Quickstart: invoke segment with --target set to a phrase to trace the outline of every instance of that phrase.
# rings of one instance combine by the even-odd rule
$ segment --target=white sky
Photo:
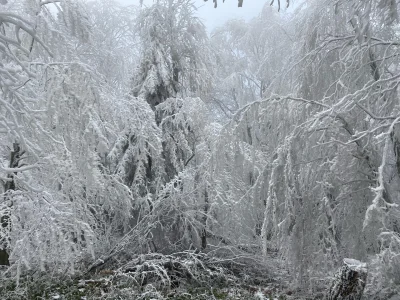
[[[213,0],[208,0],[208,2],[204,2],[204,0],[194,0],[195,5],[198,7],[198,15],[202,20],[207,27],[209,31],[213,30],[214,28],[223,24],[230,19],[240,18],[248,20],[256,16],[261,12],[262,8],[266,3],[270,4],[270,0],[244,0],[242,8],[237,7],[239,1],[235,0],[225,0],[224,4],[222,0],[218,0],[218,7],[214,9]],[[140,0],[118,0],[121,4],[126,5],[139,5]],[[144,0],[144,4],[151,5],[154,0]]]

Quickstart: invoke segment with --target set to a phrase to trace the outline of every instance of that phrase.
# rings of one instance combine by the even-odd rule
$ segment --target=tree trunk
[[[0,251],[0,266],[3,265],[7,266],[11,265],[9,263],[9,256],[6,250],[2,249]]]
[[[344,259],[344,266],[340,269],[336,275],[326,296],[326,300],[360,300],[362,296],[366,284],[367,274],[367,268],[366,264],[354,259]]]
[[[201,238],[202,250],[206,249],[207,245],[207,221],[209,205],[208,193],[207,188],[205,188],[204,195],[205,204],[204,207],[204,214],[202,220],[203,226]]]
[[[15,168],[19,167],[19,163],[23,154],[20,147],[18,143],[13,143],[13,151],[11,151],[9,168]],[[5,187],[5,197],[8,198],[8,191],[15,190],[14,174],[8,174],[8,178],[12,180],[6,182]],[[9,265],[9,255],[6,249],[0,249],[0,265]],[[0,226],[4,228],[8,228],[10,231],[10,216],[7,214],[3,214],[5,215],[0,216]],[[8,240],[0,240],[0,246],[5,248],[8,243]]]

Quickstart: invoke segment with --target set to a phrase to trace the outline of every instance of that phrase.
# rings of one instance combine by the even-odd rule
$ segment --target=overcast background
[[[221,25],[230,19],[239,18],[243,19],[248,20],[254,17],[260,13],[264,5],[271,0],[244,0],[243,7],[239,8],[237,0],[225,0],[224,4],[222,0],[218,0],[218,7],[214,8],[213,0],[208,0],[208,2],[204,2],[204,0],[194,0],[195,5],[198,7],[198,15],[202,20],[207,27],[208,31],[212,30],[216,27]],[[139,5],[141,0],[119,0],[119,2],[125,5]],[[153,2],[153,0],[144,0],[144,5],[151,5]]]

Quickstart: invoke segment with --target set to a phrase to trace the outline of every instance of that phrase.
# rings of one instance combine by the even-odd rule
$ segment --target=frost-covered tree
[[[155,230],[157,249],[182,250],[191,247],[204,250],[207,246],[208,228],[211,203],[208,170],[211,146],[216,136],[212,132],[215,125],[208,123],[209,118],[207,105],[199,98],[170,98],[157,106],[157,113],[161,113],[164,117],[160,125],[162,132],[164,146],[163,151],[168,154],[169,159],[165,161],[166,171],[170,181],[165,184],[156,197],[160,207],[157,213],[160,217],[161,225],[165,230]]]
[[[271,245],[286,251],[294,273],[303,284],[309,281],[309,268],[316,270],[317,265],[322,269],[331,269],[332,265],[323,265],[326,261],[340,262],[342,257],[351,256],[364,260],[371,255],[380,253],[382,245],[378,238],[382,228],[396,236],[396,206],[397,192],[393,189],[398,175],[393,167],[386,164],[389,156],[395,162],[394,143],[396,116],[396,85],[393,81],[396,63],[392,58],[396,48],[384,42],[393,38],[394,28],[386,22],[384,31],[372,21],[386,15],[385,7],[373,2],[364,5],[357,2],[341,3],[335,7],[319,2],[309,2],[307,8],[299,11],[296,17],[303,23],[294,22],[304,36],[297,38],[293,52],[298,51],[299,62],[290,73],[285,73],[289,83],[294,82],[295,92],[289,97],[279,97],[280,101],[289,102],[289,117],[284,120],[294,129],[282,142],[273,165],[267,201],[263,233],[265,252]],[[386,207],[385,219],[380,219],[378,211],[381,206]],[[312,261],[307,253],[314,253]],[[311,217],[317,210],[318,218]]]
[[[161,141],[161,132],[156,123],[154,113],[149,105],[141,98],[135,98],[128,95],[125,100],[121,100],[121,111],[118,111],[118,117],[124,116],[119,123],[120,130],[110,151],[107,155],[107,167],[120,178],[123,183],[133,191],[134,195],[137,199],[135,205],[139,209],[142,202],[140,198],[151,200],[152,196],[159,188],[162,182],[164,172],[162,165],[163,161],[161,157],[162,148]]]
[[[132,192],[121,183],[117,175],[108,172],[105,167],[108,148],[119,129],[116,124],[117,117],[113,113],[120,110],[116,105],[112,112],[105,108],[115,101],[113,90],[96,71],[80,60],[75,44],[90,43],[90,25],[84,9],[80,4],[63,1],[55,3],[30,1],[23,3],[17,1],[0,7],[2,16],[1,51],[2,59],[1,102],[0,114],[2,122],[0,128],[1,152],[1,233],[2,263],[9,263],[19,273],[27,269],[40,269],[44,271],[50,268],[57,272],[73,272],[78,264],[112,246],[116,239],[128,228],[132,203]],[[56,17],[48,6],[57,6],[58,12]]]
[[[206,77],[209,66],[206,49],[202,49],[202,45],[207,46],[207,38],[204,27],[200,21],[193,16],[193,8],[189,1],[161,1],[141,10],[136,22],[143,52],[133,78],[131,95],[120,101],[126,105],[120,124],[121,130],[107,155],[107,168],[119,177],[123,183],[131,189],[134,198],[133,203],[132,222],[139,225],[132,233],[146,238],[154,236],[143,244],[144,249],[152,249],[152,251],[172,251],[184,232],[172,220],[180,217],[185,210],[184,203],[169,198],[169,187],[175,187],[182,173],[196,155],[196,150],[203,137],[201,124],[207,118],[203,101],[197,98],[177,98],[178,96],[206,94],[210,79]],[[191,106],[199,109],[197,117]]]
[[[80,222],[78,218],[71,218],[73,209],[68,200],[56,194],[57,188],[51,191],[46,188],[54,184],[43,175],[54,164],[53,155],[57,144],[64,143],[46,127],[46,107],[43,106],[40,73],[36,70],[34,61],[35,55],[45,55],[51,59],[54,55],[38,31],[43,15],[41,15],[42,5],[28,2],[24,5],[17,3],[2,6],[2,32],[1,36],[3,43],[1,48],[3,77],[1,83],[1,109],[2,123],[1,138],[2,142],[1,157],[2,186],[1,211],[2,226],[1,231],[2,248],[10,254],[9,260],[19,273],[22,268],[40,267],[42,270],[56,260],[60,268],[73,268],[76,258],[82,254],[81,250],[84,244],[91,246],[91,229],[85,221]],[[75,259],[58,261],[56,252],[65,254],[65,258],[71,256]],[[21,13],[24,8],[27,13]],[[49,243],[52,238],[54,243]]]
[[[194,145],[191,137],[193,129],[167,125],[162,119],[174,118],[180,107],[175,105],[158,107],[168,99],[178,97],[201,95],[205,95],[210,84],[209,71],[210,64],[207,55],[208,42],[204,26],[194,15],[192,3],[185,0],[177,1],[159,1],[150,7],[143,8],[138,17],[137,21],[143,54],[138,67],[135,72],[132,82],[132,95],[146,101],[155,112],[156,124],[161,127],[164,168],[165,176],[161,179],[165,182],[171,180],[178,172],[182,171],[186,160],[192,155]],[[136,169],[136,163],[132,160],[126,160],[126,169]],[[149,155],[147,164],[150,169],[154,166],[155,157]],[[147,182],[151,185],[156,178],[150,174],[155,171],[149,171]],[[168,103],[172,104],[172,99]]]
[[[143,41],[144,52],[139,66],[135,73],[133,80],[133,87],[132,94],[136,97],[144,98],[154,110],[156,106],[170,97],[176,96],[178,86],[177,78],[173,76],[171,54],[169,50],[168,44],[164,43],[164,39],[168,33],[166,25],[168,16],[164,16],[166,9],[164,6],[155,4],[153,7],[145,8],[141,15],[141,22],[140,20],[141,31],[140,35]]]
[[[377,254],[387,260],[383,264],[393,280],[396,276],[391,265],[396,262],[395,256],[398,238],[397,217],[397,191],[396,150],[397,102],[396,21],[397,7],[381,1],[328,3],[310,1],[298,9],[294,18],[283,24],[281,34],[288,37],[284,45],[292,45],[288,52],[288,61],[281,65],[276,77],[263,96],[247,105],[238,104],[230,126],[236,130],[224,143],[237,139],[249,148],[249,153],[260,153],[265,158],[255,165],[263,172],[253,172],[257,185],[244,185],[245,196],[252,193],[252,200],[259,205],[264,202],[265,212],[262,222],[262,235],[264,253],[277,249],[285,257],[287,265],[300,284],[312,284],[311,271],[316,272],[330,270],[345,257],[351,256],[365,261]],[[216,43],[220,37],[229,46],[229,39],[235,40],[235,45],[239,44],[247,31],[246,26],[233,27],[230,35],[215,35]],[[231,170],[222,182],[237,181],[248,172],[249,168],[239,167]],[[251,57],[236,50],[230,62],[237,62],[237,66],[253,75],[254,70],[239,65],[241,59]],[[234,74],[235,68],[227,69],[227,75]],[[236,191],[230,198],[239,198],[240,192]],[[269,60],[267,55],[265,63],[275,63],[276,59]],[[244,101],[251,98],[242,93]]]
[[[165,0],[156,2],[150,7],[143,8],[138,18],[137,22],[140,29],[139,34],[142,42],[143,56],[133,78],[133,87],[132,92],[134,96],[144,98],[153,108],[170,97],[202,96],[206,94],[211,84],[211,60],[207,36],[204,26],[198,18],[194,16],[194,6],[188,0],[179,0],[169,1]]]

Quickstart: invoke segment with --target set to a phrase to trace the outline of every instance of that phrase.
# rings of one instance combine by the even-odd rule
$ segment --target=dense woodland
[[[400,79],[400,51],[399,2],[395,0],[316,0],[268,2],[252,21],[232,20],[210,33],[196,16],[196,8],[190,0],[157,0],[150,6],[122,6],[112,0],[83,1],[65,0],[0,0],[0,262],[3,266],[1,281],[12,280],[19,286],[24,286],[24,278],[50,274],[53,279],[118,270],[129,265],[141,265],[143,256],[154,260],[153,267],[129,269],[136,279],[153,270],[166,285],[173,286],[164,268],[157,269],[156,258],[171,260],[180,252],[189,260],[214,262],[226,271],[242,259],[247,259],[249,276],[269,266],[263,276],[278,276],[292,289],[313,296],[318,288],[326,286],[346,257],[367,263],[368,275],[365,299],[388,299],[400,291],[400,105],[398,90]],[[286,5],[294,6],[289,14],[284,12]],[[238,1],[241,6],[252,0]],[[221,262],[232,261],[230,267]]]

